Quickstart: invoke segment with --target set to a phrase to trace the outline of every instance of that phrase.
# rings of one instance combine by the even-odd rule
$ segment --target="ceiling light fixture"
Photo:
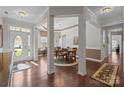
[[[25,11],[21,10],[17,11],[16,10],[16,14],[20,17],[26,17],[28,15]]]
[[[7,15],[8,15],[8,12],[6,11],[3,12]]]
[[[101,13],[103,14],[108,13],[112,11],[112,7],[105,7],[101,9]]]

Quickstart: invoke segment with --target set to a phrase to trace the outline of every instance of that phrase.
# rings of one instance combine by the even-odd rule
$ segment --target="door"
[[[31,59],[31,53],[30,42],[29,38],[30,39],[29,37],[31,36],[27,33],[21,32],[17,32],[13,31],[12,33],[11,31],[11,40],[10,47],[11,49],[14,53],[14,57],[13,58],[14,62],[22,61]]]

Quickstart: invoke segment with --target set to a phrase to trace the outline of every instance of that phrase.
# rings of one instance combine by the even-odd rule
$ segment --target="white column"
[[[38,48],[41,48],[41,31],[38,31]]]
[[[79,51],[78,58],[79,56],[78,60],[79,64],[78,65],[78,74],[82,75],[83,77],[86,73],[86,56],[85,52],[86,48],[86,25],[85,12],[83,8],[83,14],[78,16],[78,19],[79,25],[78,29],[79,33],[78,31],[79,36],[78,34],[79,38]]]
[[[10,36],[10,33],[11,31],[10,31],[10,28],[8,24],[8,22],[7,19],[5,19],[3,20],[3,49],[2,49],[2,52],[14,52],[11,50],[10,45],[12,46],[15,46],[11,44],[12,41],[10,41],[12,37]],[[14,40],[13,41],[14,41]]]
[[[107,57],[109,54],[110,45],[109,44],[110,40],[109,36],[110,37],[108,32],[109,31],[105,30],[105,47],[104,51],[105,51],[104,57]]]
[[[106,36],[108,48],[107,49],[107,54],[105,55],[109,56],[112,52],[111,50],[112,44],[111,46],[112,40],[111,39],[112,37],[111,32],[106,31]]]
[[[34,27],[33,36],[34,36],[33,40],[34,42],[33,43],[34,47],[33,45],[34,49],[34,53],[33,51],[34,57],[34,61],[37,61],[38,59],[38,30],[35,28]]]
[[[101,60],[104,60],[104,47],[105,49],[104,44],[106,42],[102,42],[105,40],[102,39],[104,39],[103,35],[104,33],[103,28],[100,28],[101,34]]]
[[[48,61],[47,66],[48,74],[50,74],[54,73],[54,50],[53,52],[54,48],[54,16],[48,14],[47,24],[48,32],[48,51],[47,49],[48,53]]]

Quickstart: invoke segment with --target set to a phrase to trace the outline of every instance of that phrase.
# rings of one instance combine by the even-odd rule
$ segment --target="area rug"
[[[113,65],[106,63],[105,63],[90,77],[96,80],[109,86],[114,86],[115,84],[117,74],[119,66],[117,65]]]
[[[17,62],[19,63],[15,63],[13,66],[13,72],[16,72],[28,69],[32,68],[32,64],[28,62]]]
[[[54,65],[56,66],[60,66],[64,67],[73,66],[78,64],[78,62],[69,62],[65,60],[58,59],[54,58]]]

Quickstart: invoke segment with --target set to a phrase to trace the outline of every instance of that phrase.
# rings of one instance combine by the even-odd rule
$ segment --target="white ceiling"
[[[122,31],[123,25],[124,24],[114,24],[116,25],[107,26],[104,28],[105,30],[112,31]]]
[[[0,15],[4,16],[5,17],[11,18],[22,21],[30,23],[34,23],[41,14],[42,16],[42,14],[45,10],[47,7],[48,6],[0,6]],[[29,15],[23,18],[20,18],[20,17],[16,15],[16,11],[20,11],[18,10],[23,10],[24,11]],[[8,15],[3,12],[7,11],[8,13]]]
[[[54,29],[57,30],[65,28],[71,26],[78,24],[78,17],[55,17],[54,20]],[[38,25],[37,28],[44,30],[43,26],[45,26],[47,29],[47,23],[46,23],[42,25]]]
[[[120,19],[122,16],[122,7],[120,6],[111,6],[112,10],[111,12],[105,14],[101,14],[100,10],[104,7],[106,6],[88,6],[88,7],[97,17],[100,24],[104,23],[104,25],[109,25],[107,23],[111,22],[110,23],[114,20],[117,21],[119,17]],[[54,27],[56,29],[60,29],[65,28],[69,26],[71,26],[77,24],[78,24],[78,18],[76,17],[56,17],[54,21],[55,21],[54,24],[55,22]],[[107,29],[110,29],[121,28],[122,25],[120,24],[118,25],[114,24],[114,26],[107,27]],[[46,28],[46,24],[44,24],[45,26]]]
[[[100,13],[100,9],[101,9],[106,6],[88,6],[89,9],[94,13],[95,13],[96,16],[100,19],[105,19],[103,20],[107,19],[106,20],[112,17],[122,16],[122,7],[120,6],[110,6],[112,9],[112,11],[108,13],[102,14]]]
[[[40,17],[47,7],[48,6],[0,6],[0,15],[11,18],[26,22],[33,23]],[[105,6],[88,6],[89,9],[97,16],[99,21],[102,22],[104,21],[105,22],[111,19],[112,18],[122,17],[122,7],[120,6],[112,6],[112,11],[108,13],[104,14],[102,14],[100,13],[100,9],[104,7]],[[59,29],[74,25],[78,23],[78,21],[77,17],[56,17],[54,21],[55,21],[54,27],[56,28],[54,29]],[[23,18],[20,18],[20,17],[16,15],[16,11],[18,11],[19,10],[23,10],[27,12],[28,14],[29,15]],[[8,13],[8,15],[7,15],[3,12],[7,11]],[[40,24],[38,27],[40,28]],[[45,26],[47,25],[45,24],[44,24]]]
[[[104,7],[106,6],[88,6],[89,9],[97,16],[99,21],[102,23],[104,20],[104,22],[110,20],[110,19],[121,18],[122,16],[122,6],[110,6],[112,9],[112,11],[108,13],[102,14],[101,15],[100,10]]]
[[[71,26],[78,24],[78,17],[55,17],[54,19],[55,23],[56,24],[54,24],[56,29],[62,28],[61,29]]]

